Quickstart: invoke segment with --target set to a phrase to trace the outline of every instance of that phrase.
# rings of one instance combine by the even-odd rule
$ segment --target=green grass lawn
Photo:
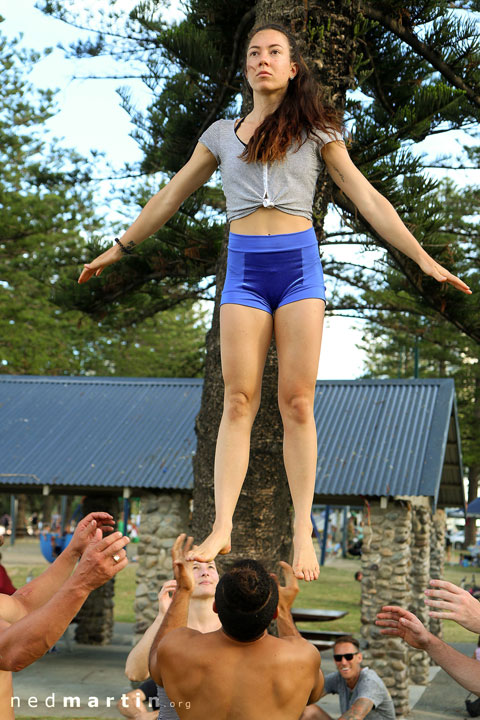
[[[354,571],[362,566],[359,562],[339,559],[322,568],[319,581],[311,583],[300,583],[300,591],[296,603],[297,607],[346,610],[349,614],[337,621],[328,623],[328,629],[342,631],[358,635],[360,630],[360,584],[353,579]],[[136,563],[131,563],[115,577],[115,621],[135,622],[133,606],[135,594],[135,585]],[[476,636],[452,622],[447,621],[443,623],[444,639],[448,642],[476,642]],[[445,566],[445,579],[458,585],[465,576],[469,583],[474,569],[461,567],[457,564]],[[23,566],[10,566],[8,570],[14,584],[18,587],[24,584],[28,574],[33,570],[36,575],[46,568],[42,566],[30,568]],[[298,626],[313,629],[327,629],[327,623],[308,623]],[[477,574],[478,583],[480,584],[480,568]]]

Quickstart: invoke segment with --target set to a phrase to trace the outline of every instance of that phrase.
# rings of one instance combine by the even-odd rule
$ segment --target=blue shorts
[[[323,273],[316,236],[313,227],[301,232],[284,234],[255,236],[230,233],[229,240],[226,278],[221,298],[221,304],[233,303],[257,308],[272,314],[283,305],[305,299],[317,298],[325,301],[325,289]]]

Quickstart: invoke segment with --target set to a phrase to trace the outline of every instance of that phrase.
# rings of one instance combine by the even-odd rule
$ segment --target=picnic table
[[[306,609],[293,607],[291,612],[294,622],[325,622],[339,619],[347,615],[349,611],[342,611],[318,609]],[[342,631],[305,630],[299,629],[300,634],[306,639],[310,641],[319,651],[332,648],[337,638],[347,634]]]

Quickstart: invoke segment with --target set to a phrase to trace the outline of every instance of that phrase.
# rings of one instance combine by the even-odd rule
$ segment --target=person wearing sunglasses
[[[325,682],[322,697],[328,694],[338,694],[341,714],[338,720],[394,720],[396,716],[394,706],[386,686],[376,672],[368,667],[362,668],[362,656],[358,640],[351,636],[343,636],[338,638],[333,648],[334,658],[337,667],[337,671],[325,675]],[[317,705],[311,704],[306,707],[300,720],[332,720],[330,715]]]

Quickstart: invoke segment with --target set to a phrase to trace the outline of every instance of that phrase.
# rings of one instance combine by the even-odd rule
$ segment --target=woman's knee
[[[226,389],[224,404],[224,414],[232,421],[254,418],[258,409],[258,398],[252,393],[247,392],[249,391],[235,390],[235,391]]]
[[[286,395],[279,394],[279,406],[282,417],[284,421],[290,421],[301,424],[305,424],[311,421],[313,417],[313,394],[305,392],[299,392]]]

